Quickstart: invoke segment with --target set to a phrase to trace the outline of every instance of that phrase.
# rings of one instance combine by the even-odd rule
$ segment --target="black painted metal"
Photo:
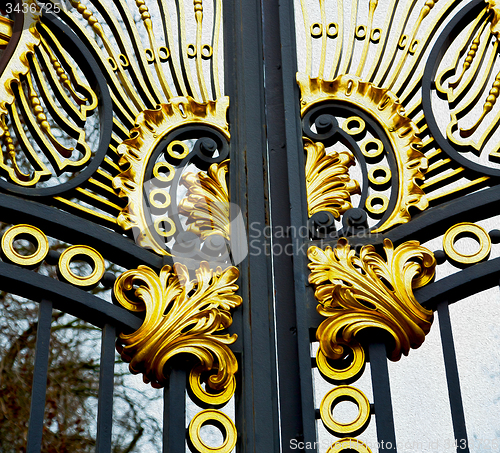
[[[96,446],[96,453],[106,453],[111,451],[112,445],[113,405],[114,379],[115,350],[116,328],[110,324],[106,324],[102,330],[100,367],[98,405],[97,433]]]
[[[384,342],[375,340],[369,343],[369,355],[372,383],[374,402],[375,416],[379,449],[381,451],[387,450],[397,452],[397,446],[395,433],[391,394],[390,389],[390,382],[387,361],[386,345]]]
[[[453,427],[457,452],[462,452],[469,453],[469,448],[461,390],[455,350],[451,322],[449,312],[448,301],[444,299],[437,304],[437,308],[445,368]]]
[[[186,438],[185,434],[186,430],[186,372],[182,369],[172,369],[169,379],[168,387],[165,387],[164,394],[163,434],[163,453],[180,452],[185,452],[186,446]]]
[[[39,305],[39,310],[38,323],[36,333],[36,347],[30,410],[29,426],[26,451],[29,453],[39,453],[42,448],[42,441],[46,395],[46,390],[50,345],[52,314],[52,303],[48,300],[42,300]]]

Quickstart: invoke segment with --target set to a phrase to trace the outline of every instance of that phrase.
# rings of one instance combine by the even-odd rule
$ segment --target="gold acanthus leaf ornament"
[[[242,298],[234,293],[238,288],[236,281],[240,273],[234,266],[222,271],[220,267],[213,271],[206,262],[201,262],[194,279],[190,278],[188,270],[184,265],[176,263],[174,271],[170,266],[164,266],[161,270],[159,276],[149,267],[143,266],[124,272],[116,281],[114,287],[114,297],[123,307],[134,312],[146,311],[143,324],[136,332],[129,334],[121,333],[117,341],[117,348],[123,360],[130,363],[130,371],[135,374],[142,373],[144,381],[155,387],[162,387],[166,382],[165,366],[170,358],[182,353],[192,354],[199,360],[201,369],[205,371],[217,370],[207,381],[207,385],[215,391],[213,397],[217,397],[216,391],[222,393],[228,388],[234,388],[234,376],[238,369],[238,364],[234,354],[228,346],[236,341],[238,336],[219,333],[233,324],[230,310],[242,304]]]
[[[226,177],[228,172],[229,160],[226,160],[218,164],[215,163],[210,166],[207,174],[200,172],[197,173],[189,172],[183,175],[180,182],[188,189],[187,196],[180,201],[179,208],[179,213],[188,217],[187,224],[187,230],[194,233],[204,239],[212,234],[219,234],[229,240],[230,214],[229,196]]]
[[[420,150],[423,142],[417,136],[419,129],[404,113],[404,108],[399,101],[396,95],[384,88],[380,88],[353,75],[341,75],[332,80],[326,80],[319,78],[311,78],[305,74],[297,73],[297,81],[301,91],[301,117],[311,108],[321,103],[334,101],[352,106],[365,112],[381,126],[390,142],[393,149],[398,171],[398,195],[395,207],[393,211],[384,223],[372,232],[383,232],[398,224],[407,223],[412,219],[408,208],[413,207],[424,210],[430,205],[424,193],[417,183],[417,180],[423,180],[428,167],[428,160]]]
[[[118,146],[117,150],[121,157],[119,163],[123,170],[113,181],[114,188],[118,189],[120,197],[128,199],[127,205],[118,216],[117,222],[125,231],[136,227],[140,232],[136,240],[140,246],[149,248],[159,254],[164,255],[168,254],[163,244],[159,244],[149,232],[151,220],[147,218],[144,206],[144,186],[146,182],[146,171],[150,158],[156,147],[170,132],[180,127],[201,125],[211,127],[219,131],[228,141],[230,137],[226,114],[229,106],[229,97],[222,97],[215,101],[210,100],[204,103],[199,102],[190,97],[176,97],[170,99],[168,104],[161,104],[156,110],[145,110],[138,115],[135,126],[130,133],[131,138],[127,139]]]
[[[402,354],[407,355],[411,348],[418,348],[423,342],[430,329],[433,319],[433,313],[419,305],[413,294],[413,290],[427,284],[434,277],[436,261],[431,251],[422,246],[416,241],[408,241],[395,248],[389,239],[384,240],[383,246],[386,256],[386,260],[377,253],[372,245],[365,246],[361,249],[359,258],[351,248],[346,239],[342,237],[333,251],[329,246],[325,250],[312,246],[308,251],[310,273],[309,281],[315,288],[315,296],[319,303],[317,310],[321,315],[327,317],[316,330],[322,353],[333,360],[343,354],[343,345],[357,346],[356,335],[365,328],[372,328],[382,329],[390,334],[394,341],[394,345],[388,356],[393,361],[399,360]]]
[[[305,168],[306,178],[306,186],[309,217],[320,211],[327,211],[333,214],[334,218],[339,218],[343,213],[352,207],[351,200],[351,195],[360,193],[360,187],[358,182],[350,178],[349,173],[349,167],[355,165],[355,160],[353,155],[348,151],[326,153],[324,145],[320,142],[315,143],[309,139],[304,137],[304,149],[306,152],[306,164]]]
[[[487,11],[492,13],[491,18],[491,25],[490,23],[491,33],[494,34],[498,39],[500,36],[500,5],[497,0],[485,0],[487,5],[486,7]]]

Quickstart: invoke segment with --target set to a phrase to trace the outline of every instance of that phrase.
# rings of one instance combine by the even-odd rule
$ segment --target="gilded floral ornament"
[[[336,218],[352,207],[351,200],[351,195],[360,193],[359,183],[349,177],[349,167],[355,165],[355,160],[353,155],[349,151],[334,152],[326,154],[324,145],[320,142],[315,143],[308,138],[304,138],[304,147],[307,156],[306,161],[306,185],[309,217],[320,211],[328,211]]]
[[[398,170],[398,179],[399,185],[396,206],[387,220],[373,232],[383,232],[398,224],[410,222],[411,216],[408,209],[412,206],[424,211],[428,206],[428,201],[423,191],[417,184],[417,180],[423,180],[428,166],[428,161],[421,151],[422,141],[417,136],[418,128],[404,113],[404,109],[395,95],[387,89],[380,88],[353,75],[341,75],[332,80],[326,80],[319,78],[311,78],[305,74],[297,73],[297,79],[301,92],[301,112],[302,116],[312,107],[327,101],[336,101],[354,106],[369,114],[384,130],[393,148]]]
[[[40,35],[36,28],[36,24],[40,21],[40,11],[38,6],[36,0],[23,0],[20,6],[20,11],[26,11],[23,15],[23,26],[21,34],[17,41],[15,49],[1,75],[0,76],[0,115],[7,115],[8,111],[7,106],[13,103],[15,99],[14,93],[10,85],[15,82],[19,82],[21,75],[27,74],[30,68],[28,59],[27,58],[29,54],[33,54],[35,47],[39,45],[40,41]],[[5,131],[0,127],[0,138]],[[4,40],[3,36],[0,41]]]
[[[500,35],[500,6],[496,0],[485,0],[487,5],[487,12],[493,13],[492,14],[490,27],[491,29],[491,33],[495,35],[498,39]]]
[[[423,342],[430,329],[433,319],[433,312],[423,308],[416,300],[413,294],[414,289],[424,286],[434,277],[436,261],[432,253],[415,241],[408,241],[395,248],[389,239],[384,240],[385,259],[376,252],[374,246],[369,245],[362,248],[358,258],[350,247],[346,239],[342,237],[333,251],[329,246],[325,250],[312,246],[308,251],[310,273],[309,281],[315,288],[315,297],[319,301],[318,312],[328,318],[321,323],[317,331],[321,352],[330,359],[337,359],[344,354],[343,345],[347,345],[357,354],[358,345],[356,337],[363,329],[370,328],[382,329],[390,334],[395,343],[388,357],[394,361],[400,360],[402,354],[407,355],[411,348],[418,348]]]
[[[228,172],[229,159],[219,164],[214,163],[210,166],[207,174],[200,172],[197,173],[189,172],[183,175],[181,179],[182,184],[188,189],[187,196],[180,201],[179,208],[179,213],[188,216],[187,229],[204,239],[212,234],[219,234],[229,239],[230,212],[229,197],[226,176]]]
[[[173,130],[183,126],[191,126],[202,125],[214,128],[229,140],[230,136],[226,116],[227,109],[229,105],[229,97],[223,97],[215,101],[209,101],[201,103],[189,97],[170,98],[170,103],[160,105],[158,109],[152,110],[146,110],[140,113],[136,120],[136,126],[131,130],[130,137],[118,146],[118,152],[121,156],[119,164],[123,170],[113,181],[114,188],[119,190],[119,196],[128,200],[127,205],[118,216],[117,222],[125,230],[137,227],[142,233],[136,238],[139,245],[150,248],[158,254],[168,254],[162,244],[158,244],[154,237],[148,233],[150,221],[146,217],[143,206],[143,188],[146,181],[146,170],[151,156],[157,145]]]
[[[163,267],[158,276],[153,270],[145,266],[124,272],[117,280],[114,287],[114,297],[123,307],[135,312],[145,311],[145,318],[141,327],[132,334],[121,334],[117,342],[117,347],[123,360],[130,363],[130,372],[143,374],[145,383],[151,382],[153,387],[161,387],[166,383],[165,366],[169,359],[181,353],[193,354],[199,361],[201,365],[192,371],[198,377],[202,371],[217,371],[207,379],[207,385],[215,392],[211,394],[204,392],[206,399],[217,400],[218,394],[225,394],[229,388],[234,392],[234,376],[239,368],[234,354],[228,346],[236,341],[237,336],[219,333],[230,326],[232,322],[230,310],[242,304],[242,298],[234,293],[239,288],[235,283],[240,273],[234,266],[222,271],[220,267],[213,271],[206,262],[202,262],[196,273],[196,279],[190,278],[187,268],[181,264],[175,264],[175,270],[168,266]],[[190,379],[191,383],[199,383],[199,379]]]

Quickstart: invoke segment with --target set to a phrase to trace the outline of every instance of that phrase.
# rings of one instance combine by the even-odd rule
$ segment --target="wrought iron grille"
[[[0,220],[5,226],[1,241],[0,290],[38,303],[38,320],[28,335],[37,335],[30,412],[22,444],[25,452],[55,451],[47,443],[47,388],[55,308],[102,330],[95,437],[86,448],[101,452],[121,451],[113,442],[116,354],[163,398],[163,452],[267,452],[498,451],[498,429],[473,430],[464,399],[451,305],[497,285],[500,272],[499,189],[499,8],[494,0],[451,1],[241,0],[113,0],[65,1],[11,0],[0,8]],[[429,362],[441,366],[447,424],[438,440],[424,436],[417,446],[402,443],[409,437],[400,430],[391,390],[393,362],[411,361],[428,334],[438,330],[443,353]],[[356,404],[356,415],[350,422],[340,421],[335,408],[344,400]],[[220,430],[221,440],[213,446],[202,432],[206,425]],[[464,237],[472,240],[472,250],[464,250],[459,243]],[[30,243],[31,252],[20,252],[20,240]],[[126,451],[142,448],[134,437]],[[489,344],[493,350],[498,339],[492,329]],[[1,438],[1,449],[14,448]],[[404,428],[419,433],[418,425]],[[4,410],[4,421],[14,417]]]

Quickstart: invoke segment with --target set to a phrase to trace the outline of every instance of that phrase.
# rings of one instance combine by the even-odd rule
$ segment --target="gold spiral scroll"
[[[402,354],[407,355],[411,348],[418,348],[423,342],[430,329],[433,319],[433,312],[424,308],[415,300],[413,289],[424,286],[434,278],[436,261],[432,252],[422,246],[416,241],[408,241],[395,248],[389,239],[384,240],[383,246],[386,256],[386,260],[377,253],[372,245],[365,246],[361,249],[359,257],[351,249],[346,239],[342,237],[333,251],[330,246],[323,250],[315,246],[308,248],[309,266],[310,270],[309,281],[315,288],[315,296],[319,303],[317,307],[318,312],[327,319],[320,324],[316,334],[322,352],[329,358],[333,360],[343,357],[344,353],[343,345],[357,344],[356,335],[365,328],[377,328],[388,332],[394,340],[392,351],[389,352],[389,358],[394,361],[400,360]]]
[[[39,229],[30,225],[22,224],[20,225],[12,226],[2,235],[1,244],[2,252],[5,258],[12,263],[31,268],[38,266],[45,258],[49,250],[49,244],[46,235]],[[21,255],[14,247],[14,242],[19,239],[25,239],[33,243],[36,243],[36,250],[29,255]]]

